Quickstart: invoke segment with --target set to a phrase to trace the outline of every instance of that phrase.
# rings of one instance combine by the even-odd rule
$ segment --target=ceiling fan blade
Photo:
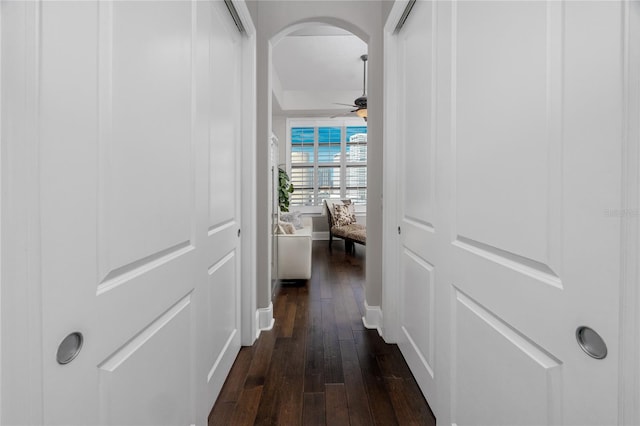
[[[332,103],[336,105],[340,105],[352,107],[357,107],[357,105],[350,104],[340,103]]]
[[[352,115],[354,111],[349,111],[351,112],[347,112],[339,114],[337,114],[329,117],[332,118],[343,117]]]

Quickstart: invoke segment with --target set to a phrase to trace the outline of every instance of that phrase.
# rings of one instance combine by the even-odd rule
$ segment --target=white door
[[[419,4],[414,6],[411,17],[411,25],[407,25],[399,35],[399,50],[401,91],[399,96],[402,100],[399,110],[401,138],[399,160],[400,177],[398,181],[399,209],[399,264],[400,268],[399,309],[400,330],[398,343],[423,391],[427,400],[431,402],[436,400],[435,370],[435,298],[436,272],[435,267],[438,263],[437,237],[442,231],[441,226],[435,227],[435,168],[436,164],[434,109],[435,101],[432,82],[433,77],[433,41],[431,24],[432,4]]]
[[[398,38],[402,57],[400,78],[404,80],[401,180],[405,188],[399,214],[402,233],[400,252],[402,349],[440,423],[464,425],[567,424],[614,424],[618,423],[620,227],[623,114],[623,4],[619,2],[513,2],[462,1],[456,2],[417,2]],[[579,346],[576,331],[580,329],[594,355],[602,352],[584,325],[601,335],[609,352],[603,360],[591,357]]]
[[[223,5],[183,1],[89,2],[40,2],[38,179],[43,325],[44,420],[46,424],[178,425],[203,424],[239,346],[239,167],[239,38]],[[69,333],[81,333],[84,342],[76,358],[63,366],[56,357],[71,358],[73,345],[58,355],[58,346]]]
[[[211,109],[203,108],[200,119],[208,125],[208,155],[201,160],[207,175],[207,194],[203,199],[208,200],[205,252],[208,279],[206,285],[206,317],[200,318],[204,326],[200,338],[205,344],[204,360],[207,383],[202,406],[210,411],[240,348],[240,289],[241,277],[240,268],[241,204],[241,115],[242,39],[222,1],[197,2],[199,25],[205,28],[203,36],[209,40],[209,54],[202,57],[208,61],[208,68],[204,67],[198,69],[202,74],[202,80],[209,83],[205,105],[211,105]]]

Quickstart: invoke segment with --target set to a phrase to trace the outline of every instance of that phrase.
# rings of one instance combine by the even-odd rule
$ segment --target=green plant
[[[290,181],[289,177],[285,170],[281,168],[279,168],[279,206],[282,212],[289,212],[290,194],[294,192],[294,188]]]

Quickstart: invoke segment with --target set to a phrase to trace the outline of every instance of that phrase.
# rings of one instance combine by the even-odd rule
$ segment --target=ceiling
[[[333,103],[353,103],[354,99],[362,95],[363,87],[363,63],[359,56],[367,53],[367,44],[357,37],[346,31],[335,27],[324,25],[313,25],[297,31],[284,38],[273,49],[273,77],[272,81],[274,94],[273,114],[290,116],[319,114],[324,115],[331,115],[350,110],[349,107],[341,106]]]

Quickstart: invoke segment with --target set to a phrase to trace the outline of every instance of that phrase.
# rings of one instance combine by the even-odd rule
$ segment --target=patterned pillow
[[[344,205],[349,207],[349,210],[354,217],[354,222],[356,221],[355,218],[355,205],[353,204],[351,199],[347,199],[345,200],[341,200]]]
[[[351,208],[349,205],[345,205],[335,204],[334,207],[334,222],[335,226],[339,227],[351,224],[356,222],[355,214],[353,213]]]
[[[302,222],[301,213],[302,212],[296,211],[293,212],[283,213],[280,214],[280,220],[284,222],[292,223],[296,229],[301,229],[304,227]]]

